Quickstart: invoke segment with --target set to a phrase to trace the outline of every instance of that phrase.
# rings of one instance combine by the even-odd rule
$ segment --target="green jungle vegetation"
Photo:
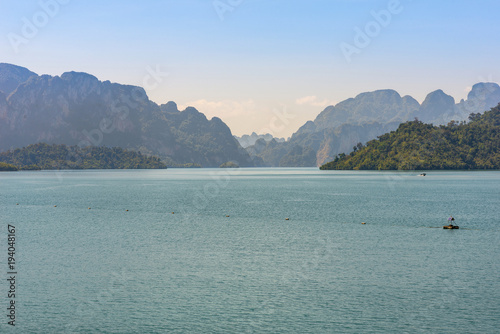
[[[18,169],[18,167],[11,164],[3,163],[5,162],[0,162],[0,171],[17,171]]]
[[[236,163],[232,161],[229,161],[224,163],[219,166],[221,168],[239,168],[239,165]]]
[[[199,164],[195,163],[187,163],[183,164],[176,164],[168,165],[168,168],[201,168],[203,167]]]
[[[336,156],[334,160],[321,166],[321,170],[447,170],[500,169],[500,105],[482,114],[470,114],[469,121],[460,123],[452,121],[445,126],[435,126],[416,120],[402,123],[397,130],[380,136],[375,140],[370,141],[365,145],[358,143],[348,155],[343,153]]]
[[[82,148],[75,146],[59,145],[53,144],[40,143],[0,153],[0,162],[12,165],[20,170],[38,170],[42,169],[46,170],[61,169],[164,169],[168,167],[157,157],[144,155],[139,152],[131,151],[117,147],[110,148],[106,147],[96,147],[90,146]]]

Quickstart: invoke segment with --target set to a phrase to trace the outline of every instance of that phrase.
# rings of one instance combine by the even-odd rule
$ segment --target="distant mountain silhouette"
[[[176,103],[172,102],[159,106],[150,100],[142,87],[123,85],[106,81],[102,82],[88,73],[67,72],[59,76],[37,75],[19,66],[3,64],[0,68],[1,87],[0,98],[0,151],[17,148],[40,142],[84,146],[90,145],[97,146],[120,147],[160,156],[170,165],[194,163],[207,167],[218,167],[225,162],[234,161],[241,166],[253,166],[254,162],[233,136],[226,124],[216,117],[209,120],[194,108],[189,107],[182,111],[178,111]]]
[[[283,138],[277,138],[273,137],[270,133],[264,134],[257,134],[254,132],[250,135],[242,135],[241,137],[235,136],[234,136],[238,141],[243,148],[246,148],[250,146],[255,145],[255,142],[261,138],[268,142],[274,139],[278,142],[283,142],[287,141]]]
[[[390,131],[397,129],[399,124],[417,118],[423,122],[444,125],[452,120],[459,121],[467,120],[470,113],[481,113],[497,105],[500,101],[500,86],[495,83],[478,83],[473,86],[466,101],[462,100],[456,105],[454,98],[439,90],[429,93],[421,105],[413,98],[409,96],[401,97],[395,90],[381,90],[363,93],[332,106],[327,107],[318,115],[314,121],[307,121],[286,143],[267,142],[256,142],[254,146],[250,146],[246,149],[252,156],[262,158],[265,166],[318,166],[333,159],[338,154],[351,152],[357,143],[364,143]],[[311,155],[311,150],[316,153]],[[307,152],[300,154],[296,152]]]
[[[421,105],[411,96],[400,96],[398,92],[389,89],[363,93],[324,109],[313,121],[308,121],[285,142],[270,135],[256,135],[233,137],[230,130],[222,120],[216,117],[210,120],[191,106],[180,112],[174,102],[158,105],[150,100],[143,88],[102,81],[87,73],[67,72],[60,76],[38,75],[20,66],[0,63],[0,151],[21,147],[40,142],[55,144],[119,147],[159,156],[170,166],[193,164],[208,167],[217,167],[228,162],[236,163],[240,166],[318,166],[333,159],[338,153],[349,153],[358,142],[364,143],[397,128],[399,124],[417,118],[421,121],[437,125],[446,124],[452,120],[458,121],[467,120],[470,113],[481,113],[497,105],[500,101],[500,87],[495,83],[478,83],[473,86],[466,100],[456,103],[452,97],[440,90],[429,93]]]
[[[5,95],[9,95],[11,93],[22,83],[28,80],[32,76],[37,76],[37,74],[23,67],[18,66],[4,63],[0,63],[0,89]]]

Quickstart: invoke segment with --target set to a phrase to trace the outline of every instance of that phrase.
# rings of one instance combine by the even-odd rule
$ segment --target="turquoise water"
[[[0,307],[3,311],[0,333],[16,333],[499,333],[500,326],[500,172],[428,172],[426,177],[418,177],[416,172],[335,172],[307,169],[179,169],[136,171],[88,171],[0,173]],[[7,326],[7,224],[16,226],[16,327]],[[454,216],[460,230],[442,230],[450,214]]]

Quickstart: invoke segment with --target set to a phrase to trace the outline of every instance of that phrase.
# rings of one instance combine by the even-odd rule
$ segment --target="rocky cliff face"
[[[441,90],[439,90],[429,93],[418,110],[415,115],[418,119],[425,123],[430,123],[435,122],[440,123],[455,114],[455,102],[454,98],[446,94]]]
[[[314,121],[308,121],[294,134],[288,142],[282,144],[276,143],[262,148],[262,144],[257,151],[253,146],[247,149],[251,154],[262,158],[265,165],[280,166],[281,159],[290,153],[292,149],[298,152],[297,146],[313,150],[316,154],[314,158],[310,160],[311,154],[296,156],[297,166],[318,166],[334,159],[335,155],[342,153],[349,153],[358,142],[364,143],[390,131],[396,130],[400,123],[417,118],[423,122],[432,123],[436,125],[445,124],[452,120],[458,121],[467,120],[470,113],[481,113],[497,105],[500,101],[500,87],[494,83],[480,83],[473,86],[467,100],[456,104],[452,97],[439,90],[430,93],[421,105],[413,98],[409,96],[401,97],[395,90],[382,90],[364,93],[341,102],[334,106],[330,106],[321,112]],[[288,164],[294,159],[287,159]]]
[[[33,76],[37,76],[37,74],[28,70],[28,69],[22,67],[4,63],[0,63],[0,90],[7,96],[11,93],[22,83],[26,81]]]
[[[341,102],[334,106],[328,107],[318,115],[314,122],[318,130],[329,128],[334,128],[343,124],[351,124],[355,125],[373,122],[385,123],[408,120],[406,119],[419,108],[418,102],[414,99],[408,96],[402,97],[395,90],[380,90],[372,92],[362,93],[355,97]]]
[[[470,113],[481,113],[497,105],[500,101],[500,87],[494,83],[479,83],[473,86],[468,98],[456,104],[453,98],[440,90],[430,93],[421,105],[410,96],[401,97],[395,90],[382,90],[364,93],[324,109],[314,121],[307,122],[286,143],[275,139],[267,140],[256,136],[254,145],[244,150],[231,133],[230,129],[217,116],[210,120],[192,107],[180,112],[173,101],[160,106],[149,100],[143,88],[99,81],[96,77],[85,73],[68,72],[58,77],[45,75],[39,76],[25,68],[8,64],[0,64],[0,150],[20,147],[39,142],[73,145],[93,145],[116,146],[159,155],[171,165],[193,163],[209,167],[217,167],[228,161],[234,161],[240,166],[317,166],[331,160],[339,153],[349,153],[358,142],[365,142],[385,133],[396,129],[399,123],[416,118],[434,124],[445,124],[452,120],[466,120]]]
[[[0,151],[40,142],[84,146],[91,145],[116,146],[158,155],[171,164],[195,163],[208,167],[217,167],[226,161],[237,161],[240,166],[252,166],[253,162],[249,156],[233,137],[228,127],[218,117],[208,121],[205,116],[192,107],[180,112],[173,101],[161,106],[149,100],[145,91],[140,87],[116,84],[108,81],[102,82],[95,77],[86,73],[68,72],[58,77],[44,76],[31,76],[17,87],[8,97],[0,92]]]
[[[488,110],[493,107],[495,107],[500,101],[500,86],[495,83],[476,83],[472,88],[468,95],[467,100],[461,100],[456,106],[455,111],[457,115],[458,120],[465,119],[472,113],[476,113]]]

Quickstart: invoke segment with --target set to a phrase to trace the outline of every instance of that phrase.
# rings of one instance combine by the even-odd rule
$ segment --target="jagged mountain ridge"
[[[7,95],[13,92],[21,83],[25,82],[29,78],[33,76],[37,76],[37,74],[23,67],[18,66],[5,63],[0,63],[0,91]]]
[[[8,95],[0,91],[0,151],[25,146],[39,142],[82,146],[89,145],[126,148],[160,156],[170,165],[193,163],[208,167],[216,167],[228,161],[235,161],[241,166],[253,166],[254,162],[233,136],[226,124],[216,117],[209,120],[194,108],[189,107],[182,111],[178,110],[174,101],[160,106],[150,100],[143,88],[102,81],[87,73],[67,72],[59,76],[39,75],[30,75]],[[19,66],[4,64],[1,76],[7,82],[14,82]]]
[[[419,108],[419,104],[416,100],[409,96],[402,97],[394,90],[388,89],[362,93],[357,96],[338,103],[337,105],[328,107],[317,116],[314,122],[317,131],[328,128],[334,128],[343,124],[348,124],[357,125],[372,122],[386,123],[395,122],[400,122],[406,119]]]
[[[264,139],[267,143],[274,139],[278,142],[286,142],[285,138],[277,138],[268,133],[266,134],[258,134],[254,132],[250,135],[242,135],[241,137],[237,136],[234,136],[238,141],[243,148],[247,148],[247,147],[255,145],[256,141],[260,139]]]
[[[289,141],[283,144],[275,143],[259,143],[258,148],[254,147],[246,148],[250,155],[262,158],[266,166],[289,166],[293,160],[297,166],[318,166],[333,159],[339,153],[349,153],[358,142],[364,143],[397,128],[399,124],[417,118],[424,122],[439,125],[446,124],[452,120],[458,121],[467,120],[470,113],[481,113],[497,105],[500,101],[500,86],[495,83],[479,83],[474,85],[468,95],[467,100],[463,100],[456,104],[454,98],[439,90],[429,93],[421,105],[411,96],[400,96],[398,92],[389,89],[363,93],[332,106],[327,107],[318,115],[314,121],[308,121],[293,134]],[[296,151],[295,146],[311,149],[316,152],[316,157],[310,160],[311,154],[306,156],[295,154],[292,160],[289,155]]]
[[[395,90],[382,90],[364,93],[323,110],[314,121],[307,122],[287,142],[281,143],[274,139],[268,141],[259,139],[245,151],[232,135],[230,129],[218,118],[208,119],[192,107],[180,112],[175,103],[171,102],[160,106],[149,100],[143,88],[102,81],[87,73],[67,72],[59,77],[44,75],[40,76],[22,67],[6,64],[0,64],[0,120],[0,150],[19,147],[42,141],[50,143],[74,145],[84,142],[94,145],[117,146],[162,156],[170,165],[190,163],[216,167],[227,161],[235,161],[241,166],[316,166],[332,159],[337,153],[348,153],[357,142],[363,143],[391,130],[395,130],[400,123],[415,118],[436,124],[445,124],[450,120],[465,120],[470,113],[482,112],[500,103],[500,87],[494,83],[481,83],[474,85],[467,99],[456,104],[453,98],[440,90],[430,93],[421,105],[410,96],[400,96]]]
[[[384,134],[377,139],[368,142],[366,146],[359,145],[356,150],[347,155],[341,154],[332,161],[322,165],[319,169],[368,170],[418,170],[481,169],[500,169],[500,105],[482,114],[472,114],[469,118],[470,122],[451,122],[446,126],[435,126],[418,121],[410,121],[400,124],[397,130]]]

